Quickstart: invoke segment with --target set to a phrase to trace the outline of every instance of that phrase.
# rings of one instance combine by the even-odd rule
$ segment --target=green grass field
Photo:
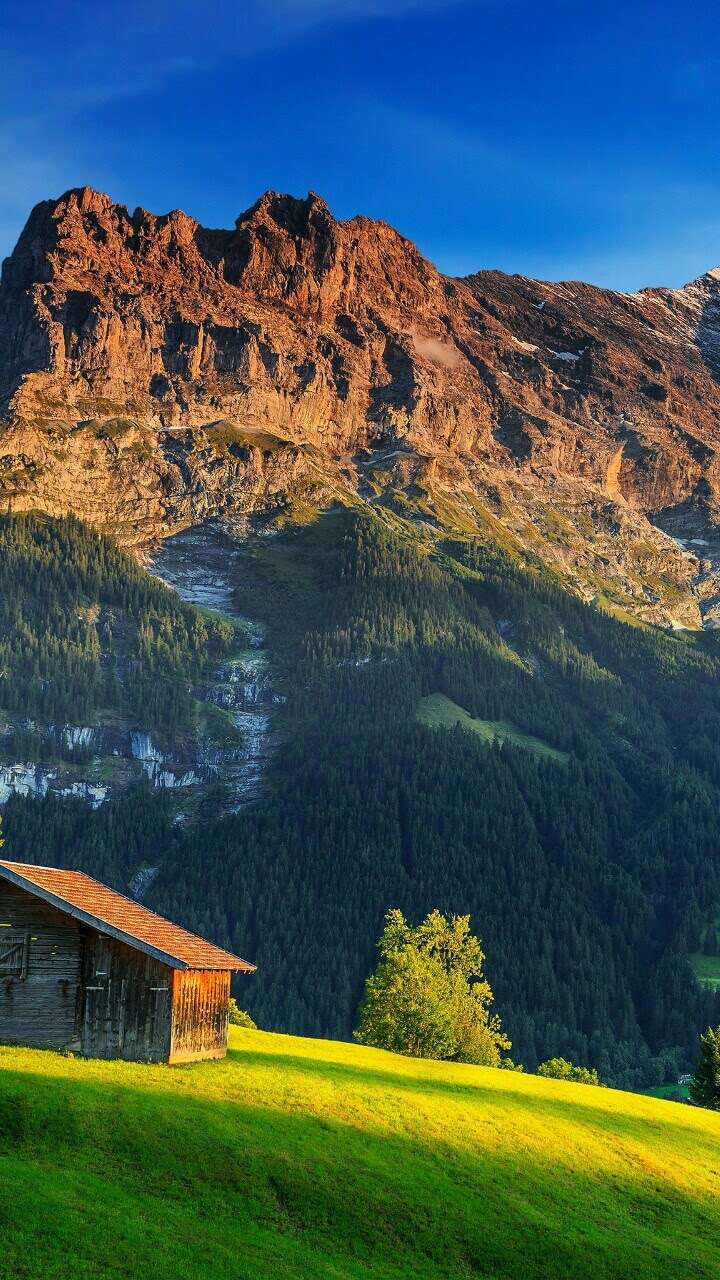
[[[554,760],[558,763],[566,764],[569,758],[567,754],[552,747],[540,739],[523,732],[509,722],[484,720],[471,717],[465,709],[444,695],[436,692],[421,699],[418,705],[418,719],[430,728],[451,728],[458,724],[476,734],[489,743],[494,741],[505,742],[528,750],[541,757]]]
[[[663,1099],[667,1099],[675,1101],[681,1100],[687,1102],[690,1097],[690,1090],[689,1085],[685,1084],[671,1083],[653,1087],[643,1091],[648,1096]]]
[[[700,984],[715,990],[720,989],[720,956],[709,956],[699,953],[695,953],[689,957],[690,963]]]
[[[411,1060],[350,1045],[234,1030],[228,1060],[176,1068],[85,1061],[37,1051],[0,1048],[0,1275],[3,1280],[82,1280],[89,1277],[225,1280],[381,1278],[519,1280],[695,1280],[720,1274],[720,1115],[645,1097],[495,1070]]]

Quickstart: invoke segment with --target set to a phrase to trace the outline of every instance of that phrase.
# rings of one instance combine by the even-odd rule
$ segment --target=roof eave
[[[239,957],[235,957],[212,946],[212,950],[220,952],[229,963],[203,963],[193,964],[154,946],[81,908],[10,868],[7,864],[0,861],[0,875],[9,882],[43,900],[64,914],[93,929],[153,958],[171,968],[181,971],[197,970],[206,971],[253,973],[257,971],[255,966]]]
[[[0,864],[0,875],[9,882],[43,900],[63,913],[89,926],[97,932],[102,933],[141,951],[171,968],[182,970],[191,969],[191,965],[139,939],[87,912],[32,881],[13,871],[5,865]]]

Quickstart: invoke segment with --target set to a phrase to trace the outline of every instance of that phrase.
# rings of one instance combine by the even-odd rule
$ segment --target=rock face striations
[[[720,277],[713,271],[683,289],[621,294],[577,283],[549,284],[490,271],[456,280],[443,276],[390,226],[359,217],[340,223],[314,193],[303,200],[268,192],[228,230],[207,230],[178,210],[159,218],[139,208],[133,213],[86,187],[36,206],[3,272],[0,290],[0,507],[71,512],[114,530],[123,542],[139,544],[211,517],[271,519],[300,501],[321,507],[344,496],[392,506],[425,526],[494,529],[563,570],[578,589],[665,624],[713,625],[720,595],[714,560],[720,561]]]

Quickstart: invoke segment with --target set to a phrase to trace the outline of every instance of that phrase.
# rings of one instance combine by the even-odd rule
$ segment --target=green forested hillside
[[[720,1118],[707,1111],[617,1092],[490,1069],[414,1060],[353,1046],[231,1029],[229,1059],[182,1068],[74,1060],[53,1053],[0,1049],[0,1179],[10,1193],[0,1197],[0,1275],[28,1280],[72,1280],[151,1275],[161,1280],[337,1280],[343,1278],[446,1280],[710,1280],[718,1272]]]
[[[190,834],[166,867],[155,889],[157,905],[246,948],[260,964],[260,976],[246,998],[262,1024],[322,1034],[348,1034],[384,909],[396,903],[413,919],[437,905],[442,911],[469,911],[488,953],[488,971],[517,1056],[531,1066],[554,1051],[598,1067],[603,1077],[635,1086],[676,1070],[701,1026],[715,1015],[715,994],[698,987],[685,956],[696,949],[720,893],[717,709],[719,668],[713,636],[693,641],[626,626],[571,598],[543,571],[486,545],[454,542],[429,549],[400,522],[339,515],[260,547],[245,578],[245,601],[261,602],[288,669],[287,745],[276,761],[271,797],[252,811],[208,827],[196,848]],[[508,743],[489,745],[461,726],[444,732],[417,722],[418,701],[438,690],[477,718],[507,721],[569,757],[566,767]]]
[[[308,525],[249,542],[237,585],[238,607],[266,624],[278,683],[288,697],[277,718],[283,737],[260,802],[223,817],[207,796],[198,825],[173,826],[166,802],[148,795],[135,807],[131,795],[88,816],[75,802],[12,800],[7,807],[7,847],[19,856],[84,866],[122,886],[146,849],[161,868],[147,902],[258,962],[258,976],[243,981],[241,998],[262,1025],[300,1033],[349,1036],[385,909],[396,904],[413,920],[432,909],[468,913],[487,953],[487,970],[516,1057],[529,1067],[556,1053],[598,1068],[603,1078],[632,1088],[662,1082],[687,1066],[699,1029],[720,1018],[717,992],[697,982],[687,957],[703,950],[720,909],[720,653],[715,635],[664,634],[623,623],[565,593],[562,583],[528,557],[480,536],[448,538],[385,511],[331,511]],[[512,726],[513,733],[492,741],[468,727],[427,725],[417,713],[438,694],[478,722]]]
[[[121,711],[139,726],[171,732],[188,727],[192,720],[194,704],[189,683],[203,673],[232,643],[232,628],[222,620],[210,618],[180,602],[172,591],[150,577],[133,558],[73,518],[54,520],[34,514],[0,518],[0,712],[14,718],[91,724],[98,712]]]

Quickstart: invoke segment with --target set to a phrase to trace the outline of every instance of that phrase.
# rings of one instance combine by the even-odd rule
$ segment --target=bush
[[[235,999],[231,997],[229,1001],[229,1024],[253,1030],[257,1030],[257,1025],[247,1012],[239,1008]]]
[[[576,1066],[561,1057],[556,1057],[539,1064],[537,1071],[537,1075],[547,1078],[558,1079],[603,1087],[596,1070],[580,1066]]]

